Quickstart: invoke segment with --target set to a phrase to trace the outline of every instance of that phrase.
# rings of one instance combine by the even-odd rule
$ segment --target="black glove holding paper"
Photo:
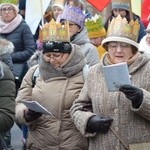
[[[94,132],[107,133],[110,127],[113,120],[112,118],[109,118],[98,116],[99,115],[91,117],[89,120],[88,119],[86,131],[92,133]]]
[[[24,110],[24,116],[27,122],[30,122],[36,120],[43,115],[41,114],[43,113],[36,112],[29,109],[25,109],[27,110]]]
[[[143,100],[143,91],[140,89],[136,87],[129,85],[124,85],[122,86],[121,86],[119,90],[124,93],[127,98],[131,100],[133,108],[134,107],[135,108],[139,108]]]

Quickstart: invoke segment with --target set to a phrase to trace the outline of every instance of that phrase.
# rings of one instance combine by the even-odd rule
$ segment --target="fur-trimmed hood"
[[[13,43],[5,39],[0,39],[0,55],[7,53],[12,53],[14,49],[14,47]]]
[[[2,63],[0,60],[0,78],[1,80],[4,76],[4,73]]]

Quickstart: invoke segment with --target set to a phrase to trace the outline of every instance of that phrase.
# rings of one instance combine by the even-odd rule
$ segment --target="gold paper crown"
[[[107,37],[113,36],[118,37],[119,37],[130,38],[128,39],[135,41],[133,42],[137,42],[139,32],[140,26],[137,18],[135,21],[131,20],[128,24],[128,22],[126,18],[122,18],[119,14],[115,19],[114,17],[110,23],[109,21],[109,24],[107,33]]]
[[[17,5],[18,4],[18,0],[0,0],[0,4],[7,3],[13,4]]]
[[[64,25],[60,25],[62,24],[56,22],[52,19],[49,23],[46,23],[40,31],[39,37],[40,35],[40,40],[41,42],[54,41],[66,42],[70,42],[69,29],[69,23],[67,22],[64,23]]]
[[[106,35],[106,31],[103,25],[102,18],[101,16],[96,14],[95,16],[90,19],[86,19],[85,22],[85,26],[87,30],[89,38],[93,38],[105,36]]]

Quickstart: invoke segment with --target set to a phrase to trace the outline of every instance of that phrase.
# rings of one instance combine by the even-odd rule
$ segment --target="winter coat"
[[[21,22],[12,32],[10,28],[10,33],[8,29],[8,33],[0,33],[0,35],[1,37],[10,41],[14,44],[15,50],[14,48],[14,52],[11,53],[12,60],[14,65],[14,71],[15,76],[18,76],[18,74],[22,74],[21,79],[19,80],[22,80],[22,78],[27,71],[28,69],[27,62],[29,59],[33,54],[36,48],[36,45],[33,36],[29,27],[24,20],[23,18]],[[22,67],[24,67],[24,72],[22,73],[22,68],[21,70],[20,65],[15,65],[17,63],[22,64]],[[8,27],[11,28],[11,27],[12,26]]]
[[[3,132],[8,131],[13,125],[15,117],[15,93],[16,95],[15,86],[14,77],[11,71],[7,65],[2,62],[0,62],[0,94],[0,133]]]
[[[145,142],[150,142],[150,81],[149,83],[150,75],[150,58],[145,55],[139,54],[138,58],[129,66],[129,72],[131,76],[131,81],[133,86],[139,87],[143,92],[143,101],[138,109],[133,108],[130,100],[126,98],[126,96],[121,92],[108,92],[102,70],[102,66],[106,64],[106,59],[104,54],[102,62],[92,67],[91,68],[87,77],[87,82],[85,82],[83,89],[79,96],[75,101],[71,109],[71,116],[75,124],[80,131],[84,136],[89,137],[89,150],[127,150],[111,130],[109,130],[107,134],[95,133],[91,134],[86,132],[86,128],[88,119],[96,114],[101,116],[110,117],[113,119],[112,125],[111,126],[124,142],[128,144],[138,143]],[[86,111],[81,110],[85,105],[90,102],[92,103],[92,111]]]
[[[14,63],[20,63],[27,62],[27,60],[31,57],[34,52],[36,47],[35,48],[35,43],[33,37],[33,36],[29,27],[23,19],[22,20],[22,21],[16,29],[15,28],[12,32],[5,34],[1,34],[0,32],[0,35],[1,37],[10,41],[13,43],[15,48],[13,53],[11,54],[13,62]]]
[[[13,64],[11,54],[12,53],[14,49],[14,45],[12,44],[13,43],[5,39],[0,39],[0,61],[4,62],[7,66],[9,66],[10,69],[13,73]]]
[[[16,108],[16,121],[20,123],[26,123],[24,116],[23,111],[26,107],[19,101],[21,100],[30,100],[37,101],[54,115],[43,115],[35,121],[29,123],[29,132],[27,140],[27,149],[32,150],[87,150],[88,145],[87,143],[87,139],[82,136],[73,123],[69,113],[69,110],[72,105],[73,101],[77,98],[80,92],[84,82],[83,75],[82,71],[85,64],[84,57],[80,50],[78,46],[74,45],[72,51],[70,55],[67,59],[62,66],[62,69],[57,69],[59,70],[53,68],[50,63],[46,63],[41,57],[39,64],[39,68],[40,76],[36,80],[36,84],[32,90],[32,76],[36,66],[31,67],[24,78],[16,100],[17,105]]]
[[[71,42],[74,44],[76,44],[80,46],[81,48],[81,50],[85,57],[88,65],[90,66],[94,66],[93,65],[98,63],[99,61],[99,55],[96,48],[93,44],[90,43],[90,39],[88,37],[86,29],[84,28],[81,32],[76,35],[75,36],[73,40]]]

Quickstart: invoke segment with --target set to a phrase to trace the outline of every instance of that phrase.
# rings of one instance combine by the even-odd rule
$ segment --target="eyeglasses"
[[[44,56],[47,57],[45,58],[50,60],[51,59],[57,60],[63,57],[63,54],[46,54],[45,52]]]
[[[2,8],[1,11],[3,13],[9,12],[9,13],[14,11],[14,8],[10,7],[6,8]]]
[[[112,42],[108,43],[108,49],[113,50],[117,50],[118,48],[119,47],[124,50],[125,49],[130,48],[132,46],[129,44],[121,42],[117,43],[118,42],[114,43],[110,43]]]
[[[73,27],[75,24],[69,23],[69,27]]]
[[[69,23],[69,27],[72,27],[77,24],[72,23]],[[66,22],[61,22],[61,25],[64,25],[65,23]]]

